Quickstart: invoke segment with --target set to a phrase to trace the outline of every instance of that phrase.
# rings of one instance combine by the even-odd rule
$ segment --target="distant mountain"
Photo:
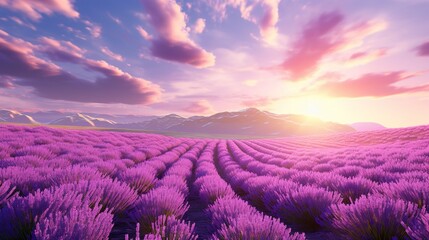
[[[85,113],[79,113],[95,118],[99,118],[108,119],[117,123],[121,123],[125,124],[130,123],[141,122],[151,120],[158,117],[156,116],[133,115],[121,115],[107,114],[89,113],[83,112]],[[26,112],[24,113],[32,117],[38,122],[47,124],[64,117],[76,115],[78,113],[72,112],[49,111],[39,111],[37,112]]]
[[[357,122],[349,125],[357,131],[370,131],[386,129],[387,128],[378,123],[370,122]]]
[[[329,122],[324,122],[318,119],[297,115],[279,115],[267,112],[264,112],[254,108],[250,108],[242,111],[234,112],[221,112],[208,117],[197,118],[193,120],[189,119],[181,123],[168,128],[169,131],[181,132],[204,133],[251,135],[260,136],[287,136],[298,135],[319,134],[341,132],[350,132],[355,130],[347,125],[338,124]]]
[[[176,114],[170,114],[165,116],[156,118],[149,121],[144,124],[143,127],[144,129],[153,130],[158,130],[163,131],[169,129],[174,126],[182,123],[186,121],[187,119]]]
[[[32,118],[32,117],[25,114],[23,114],[17,111],[11,110],[6,110],[2,109],[4,110],[0,110],[0,122],[22,123],[25,124],[37,124],[39,123]]]
[[[102,118],[98,118],[92,117],[88,115],[78,113],[72,115],[63,117],[49,123],[51,125],[55,125],[76,126],[97,127],[114,127],[117,123],[111,120],[106,119]]]
[[[78,126],[87,127],[97,127],[121,129],[143,130],[163,132],[177,132],[197,134],[214,134],[237,135],[260,136],[289,136],[346,132],[356,131],[350,126],[329,122],[325,122],[315,118],[302,115],[288,114],[276,114],[265,111],[261,111],[255,108],[249,108],[241,111],[231,112],[222,112],[209,116],[194,116],[187,118],[174,114],[159,117],[153,116],[123,115],[98,114],[90,113],[71,113],[54,111],[44,112],[36,112],[31,115],[24,115],[30,118],[33,116],[41,122],[52,125]],[[2,114],[0,117],[6,120],[7,114]]]

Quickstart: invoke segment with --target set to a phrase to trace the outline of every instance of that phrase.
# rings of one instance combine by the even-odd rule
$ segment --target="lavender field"
[[[429,214],[425,211],[429,204],[429,126],[306,137],[252,140],[225,140],[176,138],[152,134],[106,132],[0,125],[0,239],[379,239],[429,239]]]

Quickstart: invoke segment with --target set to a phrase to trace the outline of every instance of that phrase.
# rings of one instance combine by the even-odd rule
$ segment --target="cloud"
[[[347,27],[342,26],[344,21],[344,15],[336,11],[332,12],[324,13],[306,24],[303,31],[298,39],[293,43],[286,59],[278,68],[279,69],[288,73],[291,81],[299,81],[313,74],[317,69],[320,62],[326,57],[332,54],[352,49],[361,46],[364,38],[386,28],[387,24],[384,20],[375,19],[358,23]]]
[[[41,45],[37,46],[38,50],[44,53],[51,59],[55,61],[70,62],[75,63],[79,63],[80,60],[83,59],[83,55],[85,51],[72,43],[68,41],[64,41],[60,42],[54,39],[46,37],[41,37],[39,40]]]
[[[196,34],[200,34],[204,31],[206,24],[206,20],[201,18],[198,18],[195,23],[193,27],[193,32],[198,33]]]
[[[16,85],[30,87],[33,89],[33,93],[41,97],[51,99],[90,103],[112,103],[135,104],[149,104],[156,101],[161,93],[161,90],[159,86],[141,78],[135,77],[103,61],[97,61],[90,59],[86,59],[83,55],[84,51],[70,42],[60,41],[45,37],[40,39],[42,45],[36,45],[11,36],[0,30],[0,56],[7,56],[7,58],[0,58],[0,76],[14,79],[12,83]],[[53,63],[42,59],[36,56],[36,52],[44,54],[52,60],[72,63],[80,66],[90,72],[99,74],[97,78],[89,80],[80,78],[64,70]]]
[[[367,97],[381,97],[405,93],[424,91],[429,91],[429,85],[420,86],[407,88],[394,86],[395,83],[417,76],[417,74],[411,74],[400,71],[396,71],[398,72],[372,73],[366,74],[358,78],[340,82],[328,82],[313,90],[316,93],[326,95],[333,97],[346,97],[350,98]]]
[[[152,39],[151,54],[156,57],[167,60],[182,63],[189,64],[199,68],[213,66],[215,62],[215,56],[202,48],[189,38],[189,29],[186,24],[186,14],[181,11],[181,7],[174,1],[168,0],[141,0],[149,16],[149,21],[157,33],[157,37]]]
[[[206,100],[200,100],[191,103],[187,106],[182,109],[184,111],[195,114],[200,114],[209,113],[213,112],[213,108],[211,104]]]
[[[138,32],[144,39],[149,41],[150,40],[153,38],[143,27],[139,26],[137,26],[136,29]]]
[[[263,0],[265,10],[264,14],[258,22],[259,26],[260,34],[262,38],[266,43],[271,44],[273,45],[277,43],[278,32],[277,23],[279,20],[279,6],[280,0],[265,0],[264,2]]]
[[[241,105],[248,107],[263,107],[269,105],[274,102],[274,99],[273,99],[266,97],[261,97],[259,98],[246,100],[242,101]]]
[[[216,18],[221,19],[226,18],[226,12],[228,7],[236,8],[240,10],[241,16],[244,19],[253,23],[257,24],[262,40],[266,43],[270,45],[276,45],[277,42],[278,32],[277,24],[279,20],[279,5],[282,0],[260,0],[256,1],[248,0],[207,0],[207,4],[214,9],[217,15]],[[261,16],[257,16],[257,10],[258,6],[261,10],[262,14]]]
[[[368,63],[372,62],[386,55],[387,51],[387,49],[374,49],[376,50],[372,50],[364,52],[357,52],[353,54],[346,60],[346,64],[349,66],[353,66],[364,65]]]
[[[97,38],[101,36],[102,29],[101,26],[98,25],[91,22],[87,20],[84,20],[83,22],[86,26],[86,30],[95,38]]]
[[[119,54],[114,53],[106,47],[102,47],[101,50],[101,52],[108,56],[117,61],[122,61],[120,62],[124,61],[124,57]]]
[[[427,42],[425,42],[421,44],[416,48],[417,52],[417,55],[420,56],[429,56],[429,41]]]
[[[27,23],[16,17],[11,17],[10,19],[19,25],[32,29],[34,32],[36,29],[37,28],[33,25],[29,23]]]
[[[13,82],[13,78],[12,78],[8,76],[0,76],[0,88],[4,88],[9,89],[14,88],[14,86],[12,82]]]
[[[73,0],[46,0],[42,1],[16,0],[0,0],[0,6],[7,8],[11,10],[21,12],[31,19],[36,21],[42,19],[42,14],[49,15],[55,13],[59,13],[71,18],[79,18],[79,13],[74,9],[73,4]]]
[[[214,65],[214,56],[199,48],[194,44],[189,42],[171,41],[164,39],[156,39],[152,41],[152,47],[151,51],[152,55],[166,60],[174,61],[191,65],[200,68],[208,67]]]
[[[114,22],[119,25],[122,25],[122,22],[119,18],[115,17],[109,13],[108,14],[109,18]]]

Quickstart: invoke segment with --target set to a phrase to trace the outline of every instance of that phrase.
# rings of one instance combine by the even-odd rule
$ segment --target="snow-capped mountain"
[[[279,115],[267,112],[264,112],[254,108],[250,108],[242,111],[234,112],[221,112],[208,117],[204,117],[193,120],[188,120],[167,129],[171,131],[182,132],[228,134],[254,135],[261,136],[284,136],[297,135],[318,134],[340,132],[350,132],[355,130],[347,125],[338,124],[329,122],[325,122],[317,119],[299,115]]]
[[[118,115],[83,113],[67,113],[54,111],[44,112],[37,112],[33,114],[42,122],[53,125],[108,128],[117,129],[145,130],[163,132],[175,132],[203,134],[219,134],[236,135],[259,136],[289,136],[331,133],[355,131],[351,126],[329,122],[325,122],[315,118],[302,115],[286,114],[276,114],[265,111],[261,111],[255,108],[249,108],[240,111],[230,112],[222,112],[209,116],[194,116],[187,118],[174,114],[159,117],[149,116],[127,115]],[[31,116],[19,113],[15,111],[3,112],[0,116],[0,122],[3,119],[7,121],[11,118],[17,120],[25,117],[30,122]],[[114,120],[114,119],[121,119],[120,123]],[[130,122],[133,120],[141,120],[143,121]],[[130,116],[129,120],[125,116]]]
[[[114,121],[102,118],[98,118],[92,117],[88,115],[78,113],[73,115],[63,117],[53,121],[48,124],[53,125],[75,126],[99,127],[113,127],[117,124]]]
[[[4,110],[0,110],[0,122],[23,123],[21,124],[38,124],[38,122],[34,120],[31,116],[21,113],[17,111],[12,110],[8,110],[2,109]]]

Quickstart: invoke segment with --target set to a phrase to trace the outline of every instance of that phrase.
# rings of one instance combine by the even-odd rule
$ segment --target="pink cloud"
[[[227,14],[226,12],[228,7],[236,8],[240,9],[241,17],[246,20],[254,23],[258,25],[259,30],[262,40],[266,43],[271,44],[275,44],[278,36],[278,31],[277,24],[279,20],[279,5],[281,0],[261,0],[257,1],[245,0],[226,0],[222,1],[216,0],[208,0],[207,3],[213,9],[217,15],[215,18],[223,19],[226,18]],[[257,7],[261,8],[262,15],[257,17],[256,12]]]
[[[213,112],[213,108],[210,103],[206,100],[201,100],[193,102],[192,103],[182,109],[184,111],[195,114],[200,114],[209,113]]]
[[[279,20],[279,6],[280,0],[266,0],[262,2],[265,9],[265,11],[259,22],[260,35],[264,41],[270,44],[275,44],[277,39],[278,34],[278,30],[277,26],[276,26]]]
[[[146,40],[151,40],[153,38],[143,27],[139,26],[137,26],[136,29],[141,36],[142,37]]]
[[[417,52],[418,55],[421,56],[429,56],[429,41],[424,43],[423,43],[416,48]]]
[[[16,17],[11,17],[10,19],[19,25],[32,29],[34,32],[36,29],[36,27],[34,25],[27,23]]]
[[[0,76],[0,88],[4,88],[9,89],[14,88],[14,86],[12,82],[13,82],[13,78],[12,78],[8,76]]]
[[[398,72],[374,73],[366,74],[358,78],[340,82],[327,82],[313,91],[319,94],[323,94],[334,97],[346,97],[350,98],[367,97],[381,97],[405,93],[424,91],[429,91],[429,85],[420,86],[407,88],[394,86],[395,83],[417,76],[417,74],[410,74],[399,71]]]
[[[292,80],[299,80],[315,71],[320,60],[325,56],[332,52],[336,49],[338,43],[334,40],[330,38],[329,34],[333,32],[344,19],[343,15],[337,12],[324,13],[316,19],[307,24],[299,39],[294,43],[288,57],[281,65],[281,69],[290,73]]]
[[[114,53],[109,49],[106,47],[102,47],[101,50],[101,52],[108,56],[117,61],[122,61],[120,62],[124,61],[123,55],[122,57],[120,54]]]
[[[85,51],[72,43],[68,41],[64,41],[60,42],[54,39],[46,37],[41,37],[39,40],[41,45],[37,47],[39,51],[44,53],[51,59],[57,61],[70,62],[74,62],[76,63],[83,59],[83,55]]]
[[[385,21],[381,20],[371,20],[363,22],[347,27],[343,26],[344,16],[340,13],[335,11],[323,14],[306,24],[303,31],[298,39],[293,43],[286,60],[277,68],[290,74],[290,80],[297,81],[304,79],[314,73],[317,69],[319,64],[324,58],[333,54],[355,48],[360,46],[364,38],[368,36],[384,29],[387,25]]]
[[[89,21],[86,20],[82,22],[86,25],[86,30],[95,38],[97,38],[101,36],[102,29],[101,26],[100,26]]]
[[[204,30],[206,26],[206,20],[201,18],[198,18],[195,23],[193,27],[193,32],[198,33],[196,34],[201,34]]]
[[[34,94],[48,99],[63,100],[79,102],[102,103],[145,104],[149,104],[156,101],[161,93],[161,87],[141,78],[135,77],[103,61],[97,61],[85,58],[83,54],[85,51],[70,42],[60,41],[49,38],[41,38],[42,45],[34,45],[21,39],[13,37],[2,31],[0,34],[0,55],[9,57],[0,59],[0,76],[4,77],[13,78],[13,85],[32,87]],[[94,80],[83,79],[63,70],[58,66],[52,63],[37,57],[35,51],[37,51],[44,54],[52,60],[67,62],[79,65],[89,71],[101,75]]]
[[[387,51],[387,49],[375,49],[377,50],[372,50],[364,52],[357,52],[353,54],[347,59],[346,63],[351,66],[362,65],[372,62],[386,55]]]
[[[270,98],[266,97],[263,97],[259,98],[247,100],[242,101],[242,105],[248,107],[261,107],[266,106],[272,103],[274,100]]]
[[[0,6],[16,11],[24,13],[28,17],[33,20],[39,20],[42,18],[42,14],[49,15],[55,13],[59,13],[71,18],[79,18],[79,13],[74,9],[73,4],[73,0],[49,0],[39,1],[31,0],[33,1],[25,0],[0,0]]]
[[[149,20],[152,26],[156,31],[158,36],[152,40],[151,52],[153,56],[163,59],[192,65],[199,68],[213,66],[215,62],[215,56],[202,48],[189,38],[189,29],[186,24],[186,14],[181,11],[181,7],[174,1],[168,0],[141,0],[149,16]]]

